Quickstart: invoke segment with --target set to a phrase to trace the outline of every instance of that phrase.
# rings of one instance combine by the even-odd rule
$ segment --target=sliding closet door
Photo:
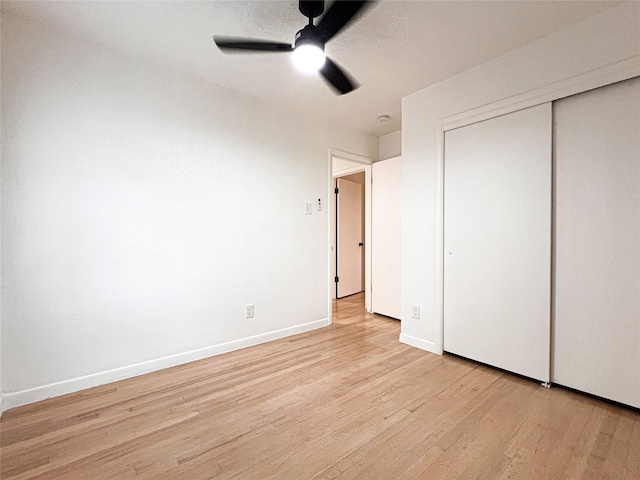
[[[554,102],[556,178],[556,271],[553,367],[553,382],[640,408],[640,79],[636,78]]]
[[[543,381],[549,381],[550,325],[551,170],[551,104],[544,104],[446,132],[445,139],[445,188],[444,337],[444,350]]]

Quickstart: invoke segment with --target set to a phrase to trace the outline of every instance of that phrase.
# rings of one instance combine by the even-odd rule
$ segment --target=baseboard
[[[399,340],[400,342],[435,354],[442,355],[442,350],[433,342],[422,339],[405,334],[400,334]]]
[[[0,397],[0,412],[20,406],[98,386],[179,365],[244,348],[324,327],[330,325],[329,318],[315,321],[220,344],[156,359],[136,364],[50,384],[30,389],[5,394]]]

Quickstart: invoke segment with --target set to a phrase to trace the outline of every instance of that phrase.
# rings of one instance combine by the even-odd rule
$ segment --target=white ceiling
[[[305,76],[294,70],[288,54],[250,55],[224,55],[214,45],[212,35],[245,36],[292,43],[296,31],[304,26],[306,18],[299,13],[296,0],[180,1],[3,1],[1,11],[52,25],[71,34],[208,81],[277,103],[285,108],[342,124],[377,135],[382,135],[400,129],[402,97],[610,8],[620,2],[600,1],[422,1],[383,0],[327,45],[326,53],[355,77],[362,86],[357,90],[344,96],[335,96],[318,76]],[[392,118],[386,123],[378,122],[377,117],[384,113]]]

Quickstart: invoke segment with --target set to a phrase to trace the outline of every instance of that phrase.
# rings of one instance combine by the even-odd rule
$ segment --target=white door
[[[445,133],[444,298],[444,350],[542,381],[549,381],[551,241],[551,104],[548,103],[449,131]]]
[[[362,272],[362,251],[363,247],[362,228],[362,185],[342,178],[338,178],[336,182],[337,188],[336,200],[337,210],[336,224],[337,240],[337,263],[336,268],[337,298],[341,298],[361,292],[363,283]]]
[[[397,157],[372,164],[373,187],[372,192],[372,308],[373,312],[385,315],[397,319],[401,319],[401,172],[402,164],[401,157]]]
[[[556,263],[553,382],[640,408],[640,77],[563,99],[554,103],[556,166]]]

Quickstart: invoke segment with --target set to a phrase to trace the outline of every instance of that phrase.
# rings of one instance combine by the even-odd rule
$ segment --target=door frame
[[[371,166],[372,162],[371,158],[336,149],[330,147],[328,157],[328,171],[330,180],[328,187],[328,206],[330,213],[336,206],[334,188],[336,178],[360,172],[365,172],[365,207],[364,211],[365,225],[364,252],[365,296],[365,309],[371,313]],[[335,289],[335,284],[332,272],[333,253],[332,248],[333,234],[332,215],[328,214],[328,254],[327,263],[329,324],[332,324],[332,307],[333,303],[332,293]],[[334,158],[348,161],[357,165],[340,171],[333,175],[333,164]]]

